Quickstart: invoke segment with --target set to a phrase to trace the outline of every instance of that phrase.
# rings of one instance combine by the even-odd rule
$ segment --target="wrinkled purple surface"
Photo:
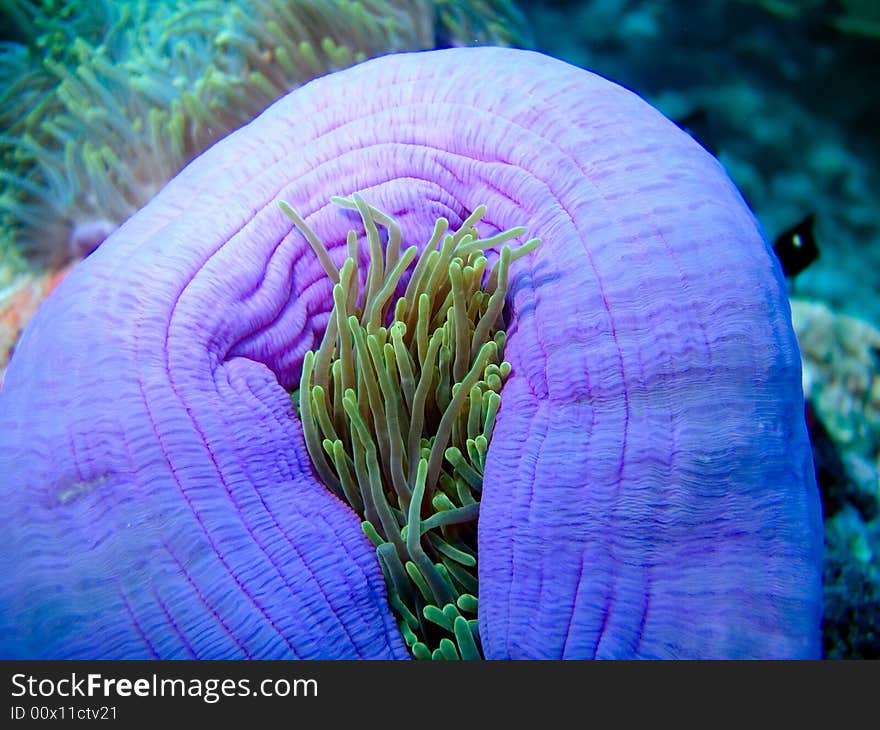
[[[515,264],[506,355],[513,366],[489,454],[480,522],[480,629],[487,657],[805,657],[819,655],[821,519],[803,413],[799,358],[780,271],[742,199],[713,158],[638,97],[594,75],[538,54],[498,49],[459,49],[385,57],[318,80],[292,93],[191,164],[66,279],[31,322],[12,360],[0,398],[2,541],[0,548],[0,655],[36,657],[405,657],[374,554],[354,515],[315,480],[287,394],[330,311],[330,284],[304,240],[276,206],[281,197],[301,211],[342,262],[345,233],[357,220],[328,202],[329,195],[357,193],[398,218],[409,241],[424,241],[439,214],[456,225],[480,202],[489,205],[483,232],[524,224],[544,241],[538,251]]]

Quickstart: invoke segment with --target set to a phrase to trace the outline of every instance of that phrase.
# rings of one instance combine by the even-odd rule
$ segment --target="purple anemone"
[[[717,161],[636,95],[594,75],[539,54],[483,47],[387,56],[317,80],[291,93],[191,163],[68,277],[31,321],[12,359],[0,399],[0,497],[4,506],[0,558],[0,656],[39,658],[405,658],[409,655],[390,611],[376,555],[352,511],[317,481],[288,394],[298,382],[305,353],[321,338],[332,304],[330,284],[313,250],[276,203],[289,200],[341,263],[351,218],[328,198],[356,193],[395,217],[410,240],[426,241],[439,215],[458,225],[485,202],[484,234],[524,225],[543,245],[511,266],[505,358],[512,364],[486,463],[479,527],[479,628],[486,658],[721,657],[813,657],[819,655],[821,518],[804,418],[799,356],[781,272],[754,219]]]

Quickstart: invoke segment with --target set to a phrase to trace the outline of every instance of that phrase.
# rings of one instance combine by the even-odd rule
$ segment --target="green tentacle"
[[[538,246],[536,238],[515,249],[503,245],[497,263],[488,273],[485,251],[525,234],[521,226],[480,240],[477,228],[486,206],[477,207],[456,231],[449,232],[448,220],[438,219],[430,240],[419,255],[414,245],[401,253],[401,232],[395,221],[354,194],[351,199],[332,198],[339,206],[359,212],[366,233],[370,259],[364,294],[360,294],[354,232],[348,232],[346,263],[338,270],[327,249],[305,220],[283,201],[279,205],[305,237],[334,286],[329,327],[317,351],[307,353],[297,398],[306,444],[319,477],[363,518],[363,531],[374,545],[403,638],[416,659],[482,659],[476,618],[478,593],[476,528],[488,444],[501,403],[500,391],[511,370],[502,353],[506,338],[500,323],[508,287],[510,263]],[[406,292],[392,305],[393,295],[401,289]],[[380,226],[388,232],[384,250]],[[411,268],[408,284],[401,283]]]

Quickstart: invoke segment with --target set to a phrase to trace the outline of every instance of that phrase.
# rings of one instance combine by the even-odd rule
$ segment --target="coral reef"
[[[880,330],[864,321],[834,312],[822,303],[796,299],[792,303],[793,321],[804,359],[804,388],[818,423],[811,430],[814,447],[833,450],[833,456],[817,460],[826,522],[826,558],[824,570],[825,609],[824,628],[825,655],[831,658],[880,657],[880,493]],[[821,468],[827,464],[827,474]]]
[[[792,315],[804,362],[804,392],[837,444],[864,459],[875,462],[880,456],[880,330],[868,322],[833,311],[823,303],[794,298],[792,302]]]

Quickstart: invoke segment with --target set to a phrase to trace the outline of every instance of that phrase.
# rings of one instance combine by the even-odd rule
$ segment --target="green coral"
[[[204,0],[92,0],[83,3],[52,0],[1,0],[7,20],[7,34],[16,40],[0,43],[0,164],[0,270],[0,289],[12,270],[21,268],[21,250],[55,262],[68,258],[71,233],[78,225],[100,221],[111,229],[145,203],[164,183],[207,146],[255,116],[277,97],[314,77],[386,52],[432,48],[437,31],[435,15],[449,18],[453,38],[460,32],[488,43],[509,43],[517,33],[505,24],[520,21],[507,2],[483,2],[465,12],[449,2],[373,0],[242,0],[233,4]]]
[[[475,227],[486,210],[480,205],[455,232],[448,232],[448,220],[440,218],[420,256],[414,245],[401,252],[401,231],[393,219],[355,196],[351,199],[333,198],[340,205],[358,210],[366,231],[371,259],[361,294],[355,231],[348,232],[348,258],[338,270],[323,243],[292,208],[282,201],[281,207],[306,237],[333,284],[333,309],[320,348],[305,355],[299,390],[295,394],[308,451],[321,481],[362,516],[364,532],[374,543],[400,630],[415,657],[421,659],[479,659],[481,655],[477,624],[477,576],[476,527],[486,456],[501,398],[500,391],[511,367],[502,357],[506,335],[500,327],[511,262],[535,249],[537,238],[515,249],[503,245],[494,267],[488,272],[485,251],[524,234],[525,228],[514,228],[481,240]],[[415,264],[402,296],[392,303],[403,276]],[[384,254],[378,225],[388,229]]]

